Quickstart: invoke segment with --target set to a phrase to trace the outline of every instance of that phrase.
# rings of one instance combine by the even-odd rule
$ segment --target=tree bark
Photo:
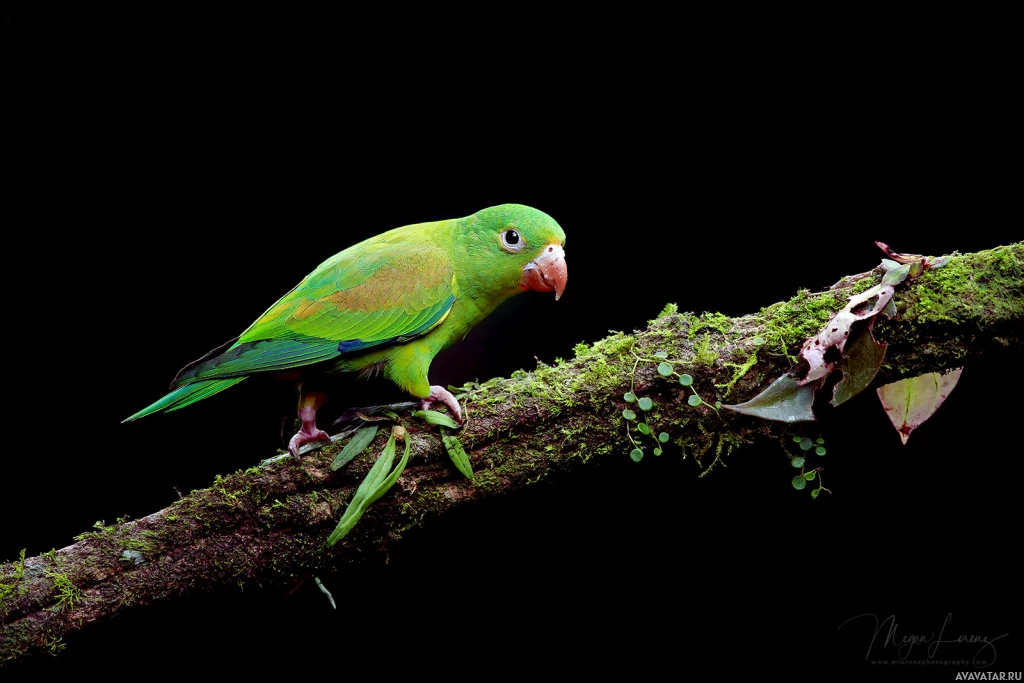
[[[466,425],[458,435],[473,465],[474,479],[466,479],[450,463],[436,427],[403,417],[412,444],[409,465],[395,486],[369,509],[350,534],[332,549],[325,542],[383,445],[389,430],[381,429],[374,443],[341,471],[332,472],[329,464],[344,444],[339,442],[296,459],[284,458],[216,479],[214,484],[144,518],[83,534],[75,545],[0,567],[0,662],[11,662],[34,650],[52,648],[67,635],[141,605],[245,582],[271,586],[380,554],[412,528],[457,507],[536,484],[554,472],[584,468],[598,456],[627,457],[636,440],[650,454],[657,440],[632,430],[622,414],[625,408],[640,409],[622,399],[627,390],[654,401],[646,416],[654,434],[669,434],[665,449],[697,460],[706,471],[739,445],[779,437],[780,424],[712,408],[716,401],[735,404],[750,398],[791,367],[803,339],[816,333],[853,293],[881,280],[879,271],[847,277],[827,291],[800,295],[741,318],[677,313],[671,305],[642,332],[614,334],[590,346],[579,345],[574,359],[465,388]],[[1021,348],[1024,335],[1024,242],[983,252],[956,256],[944,267],[903,283],[896,291],[897,316],[875,323],[875,338],[889,344],[885,362],[871,387],[926,372],[960,367],[994,347]],[[694,377],[692,390],[658,373],[658,352],[665,352],[674,370]],[[706,402],[695,407],[686,400],[695,392]]]

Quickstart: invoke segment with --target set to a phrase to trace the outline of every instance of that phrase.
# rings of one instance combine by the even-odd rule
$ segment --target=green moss
[[[11,563],[13,567],[13,573],[4,578],[14,578],[15,580],[19,580],[24,576],[26,553],[26,549],[22,548],[19,554],[19,559]]]
[[[830,291],[813,294],[806,290],[800,290],[795,298],[785,302],[780,302],[762,309],[753,319],[759,324],[755,332],[765,339],[765,348],[774,350],[775,354],[785,356],[792,365],[799,361],[794,354],[806,338],[816,335],[834,314],[845,307],[848,301],[846,293],[841,290]]]
[[[75,602],[81,602],[81,593],[79,589],[70,579],[66,574],[60,571],[55,571],[45,570],[44,573],[52,580],[54,588],[56,600],[53,611],[73,610]]]
[[[52,656],[57,656],[66,649],[66,643],[63,642],[63,638],[54,635],[49,631],[47,631],[44,640],[43,646],[46,652]]]
[[[944,267],[926,272],[914,280],[903,295],[907,304],[913,304],[917,323],[944,322],[958,324],[987,317],[1014,318],[1024,316],[1024,297],[1021,286],[1022,272],[1024,268],[1024,242],[977,254],[951,257]],[[897,289],[897,310],[900,306],[901,291]]]
[[[724,366],[734,368],[733,374],[728,382],[721,384],[715,384],[716,387],[725,389],[722,398],[728,397],[731,391],[737,382],[746,375],[749,370],[757,363],[757,353],[756,348],[743,363],[725,363]]]
[[[143,553],[150,553],[155,551],[158,547],[156,540],[159,536],[154,532],[145,529],[137,537],[127,536],[117,540],[119,546],[127,550],[131,550]]]
[[[663,308],[656,317],[656,319],[664,318],[668,316],[678,314],[678,308],[677,304],[673,303],[666,303]]]
[[[8,609],[6,603],[7,598],[13,594],[16,590],[14,585],[5,583],[0,583],[0,616],[6,616]]]
[[[729,317],[717,312],[713,313],[706,312],[699,316],[693,316],[690,321],[690,325],[688,333],[689,338],[693,339],[699,332],[707,330],[712,330],[726,336],[731,330],[732,326],[732,321]]]
[[[850,289],[848,296],[852,298],[854,296],[860,294],[881,282],[881,275],[874,275],[869,277],[865,277],[855,282]]]
[[[708,367],[712,367],[718,360],[719,354],[710,339],[710,334],[706,332],[702,339],[694,343],[693,347],[695,356],[695,361],[699,364]]]

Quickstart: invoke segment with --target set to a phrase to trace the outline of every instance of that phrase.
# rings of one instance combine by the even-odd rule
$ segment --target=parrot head
[[[567,273],[564,250],[565,232],[548,214],[524,205],[505,204],[484,209],[466,218],[461,238],[463,248],[478,270],[486,274],[487,289],[499,295],[510,295],[520,291],[530,290],[555,293],[556,300],[562,295],[567,279]]]

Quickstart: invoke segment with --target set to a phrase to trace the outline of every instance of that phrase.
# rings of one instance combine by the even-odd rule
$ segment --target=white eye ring
[[[502,248],[509,252],[516,253],[521,252],[525,245],[525,241],[521,235],[517,230],[511,228],[501,232],[501,238]]]

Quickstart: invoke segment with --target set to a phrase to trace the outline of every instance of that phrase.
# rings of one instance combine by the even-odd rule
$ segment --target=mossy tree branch
[[[75,545],[0,567],[0,662],[10,662],[33,650],[54,647],[64,636],[140,605],[237,584],[285,584],[329,567],[357,562],[382,552],[408,530],[456,507],[532,485],[553,472],[582,468],[598,456],[625,457],[632,447],[622,415],[624,393],[631,389],[654,400],[649,421],[672,436],[666,452],[681,452],[708,467],[740,444],[779,437],[778,424],[686,403],[692,391],[659,375],[654,355],[665,351],[677,371],[693,375],[695,391],[707,401],[739,402],[748,399],[789,368],[803,340],[814,333],[855,293],[879,281],[878,271],[845,278],[825,292],[804,293],[741,318],[677,313],[672,305],[644,331],[631,334],[615,333],[591,346],[578,345],[575,359],[470,387],[465,399],[470,420],[459,436],[472,461],[476,478],[469,482],[450,465],[436,428],[406,419],[412,446],[411,463],[395,487],[369,510],[350,535],[332,549],[325,542],[350,497],[383,445],[387,430],[382,430],[374,444],[339,473],[328,468],[341,443],[294,459],[288,458],[216,479],[213,485],[144,518],[83,534]],[[960,367],[996,345],[1019,349],[1024,341],[1024,244],[953,257],[945,267],[903,284],[896,292],[897,318],[877,322],[875,337],[890,344],[875,386],[924,372]]]

